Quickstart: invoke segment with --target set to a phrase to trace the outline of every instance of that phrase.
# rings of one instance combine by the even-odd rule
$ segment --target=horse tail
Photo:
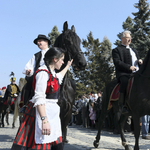
[[[18,116],[19,112],[19,105],[21,98],[21,92],[20,92],[15,102],[15,106],[14,113],[13,122],[14,124]]]
[[[69,102],[66,102],[68,106],[67,108],[66,106],[66,110],[68,110],[64,117],[64,118],[68,115],[70,110],[72,110],[71,105]]]

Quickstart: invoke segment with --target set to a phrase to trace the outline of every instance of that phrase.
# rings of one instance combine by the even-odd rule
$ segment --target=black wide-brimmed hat
[[[42,39],[47,40],[48,41],[48,45],[52,44],[51,43],[49,38],[44,35],[40,34],[38,36],[33,42],[37,45],[37,40]]]

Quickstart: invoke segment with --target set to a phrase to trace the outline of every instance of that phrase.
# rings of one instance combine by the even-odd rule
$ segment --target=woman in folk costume
[[[33,83],[34,95],[25,111],[25,112],[22,123],[19,129],[15,139],[12,147],[11,150],[63,150],[62,137],[60,119],[59,115],[60,113],[60,108],[57,103],[58,102],[59,92],[59,84],[61,83],[64,76],[71,65],[73,60],[69,61],[68,62],[65,68],[60,72],[56,74],[54,70],[57,69],[58,71],[64,62],[63,60],[64,58],[64,53],[62,49],[54,47],[47,51],[45,55],[44,62],[45,60],[45,65],[41,66],[36,72],[33,79]]]

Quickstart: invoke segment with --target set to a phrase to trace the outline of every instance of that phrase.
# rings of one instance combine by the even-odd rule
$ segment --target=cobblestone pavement
[[[65,144],[64,149],[65,150],[124,150],[123,145],[122,147],[120,137],[119,135],[115,135],[111,132],[102,131],[102,134],[100,144],[98,148],[94,148],[93,143],[94,140],[97,132],[96,130],[83,128],[82,126],[78,126],[74,125],[68,127],[68,134],[67,138],[69,141],[69,143]],[[4,127],[6,128],[0,128],[0,150],[10,150],[11,147],[17,131],[19,124],[19,120],[17,120],[16,124],[16,128],[14,129],[11,127],[13,115],[11,113],[10,116],[10,120],[9,118],[10,124],[11,125]],[[150,150],[150,141],[148,140],[143,140],[140,136],[139,140],[140,150]],[[134,143],[134,135],[131,133],[126,133],[126,138],[132,147],[133,149]]]

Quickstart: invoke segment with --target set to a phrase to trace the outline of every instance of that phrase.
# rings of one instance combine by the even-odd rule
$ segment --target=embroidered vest
[[[49,75],[50,78],[49,79],[47,82],[46,97],[48,99],[58,99],[59,97],[60,90],[59,85],[59,83],[57,77],[53,77],[53,81],[52,82],[52,77],[49,71],[45,69],[38,69],[35,73],[33,79],[33,83],[32,84],[34,92],[35,90],[36,81],[35,77],[38,72],[42,71],[46,71]]]

